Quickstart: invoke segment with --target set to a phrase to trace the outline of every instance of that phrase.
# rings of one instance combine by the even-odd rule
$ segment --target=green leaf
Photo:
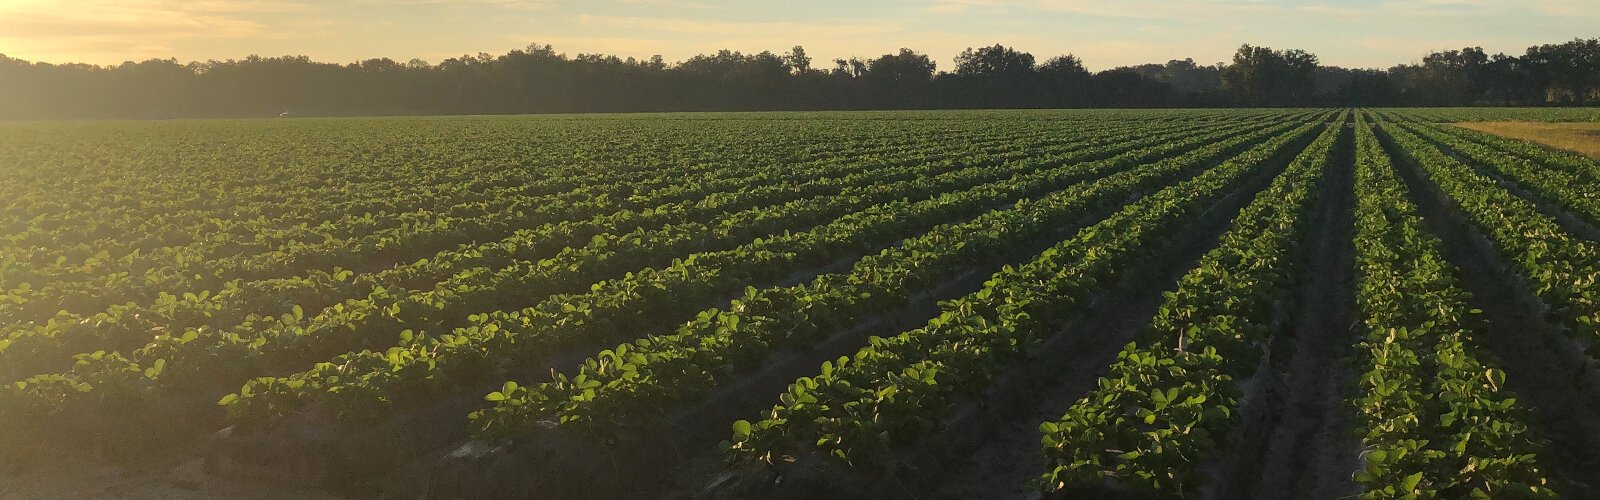
[[[733,422],[732,427],[735,441],[742,441],[747,439],[752,435],[753,429],[752,425],[749,421],[741,419]]]
[[[1417,486],[1421,481],[1423,474],[1422,472],[1417,472],[1405,478],[1401,484],[1401,490],[1407,492],[1414,491]]]

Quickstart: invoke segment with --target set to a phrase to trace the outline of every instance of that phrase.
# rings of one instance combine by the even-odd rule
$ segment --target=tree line
[[[1324,67],[1310,51],[1242,45],[1229,62],[1203,66],[1190,59],[1089,72],[1073,54],[1038,61],[1032,54],[1001,45],[967,49],[955,58],[953,71],[942,71],[928,55],[907,48],[871,59],[854,58],[818,63],[798,45],[782,54],[723,50],[668,65],[659,55],[645,60],[595,54],[568,56],[547,45],[533,45],[498,56],[483,53],[440,61],[373,59],[347,64],[318,63],[304,56],[262,57],[182,64],[173,58],[109,65],[31,63],[0,54],[0,119],[239,117],[290,115],[505,114],[579,112],[1132,107],[1584,105],[1600,101],[1600,39],[1576,39],[1566,43],[1531,46],[1524,55],[1488,54],[1478,47],[1429,53],[1419,63],[1397,65],[1386,70]]]

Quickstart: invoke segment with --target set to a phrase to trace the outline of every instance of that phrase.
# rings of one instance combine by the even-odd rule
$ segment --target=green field
[[[453,498],[976,498],[1075,497],[1326,498],[1600,498],[1600,162],[1575,153],[1449,125],[1469,121],[1600,121],[1595,109],[1454,108],[716,113],[409,118],[0,123],[0,487],[21,494],[149,496],[133,485],[74,491],[58,464],[113,466],[167,482],[167,468],[200,463],[205,477],[184,484],[202,494],[224,481],[247,481],[251,494]]]

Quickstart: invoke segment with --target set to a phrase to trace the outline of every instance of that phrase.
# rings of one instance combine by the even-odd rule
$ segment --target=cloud
[[[710,9],[711,5],[700,2],[691,2],[675,0],[615,0],[616,3],[640,9],[650,9],[659,8],[685,10],[699,10]]]
[[[1330,3],[1296,4],[1264,0],[1133,0],[1115,1],[1093,0],[937,0],[933,5],[922,9],[927,12],[956,14],[977,12],[1005,14],[1020,10],[1044,13],[1058,13],[1110,18],[1183,21],[1229,19],[1245,16],[1252,17],[1290,18],[1311,15],[1336,15],[1342,18],[1358,18],[1373,19],[1388,15],[1437,16],[1486,15],[1524,7],[1508,5],[1501,0],[1387,0],[1360,7]],[[1552,12],[1588,10],[1577,5],[1587,0],[1536,0],[1536,8]]]
[[[820,38],[844,36],[883,35],[898,33],[905,30],[896,23],[837,22],[830,20],[819,20],[812,22],[756,21],[719,21],[673,18],[592,15],[584,14],[573,18],[580,27],[620,29],[630,32],[650,31],[719,37],[732,37],[756,35],[770,36],[795,35],[807,38]]]
[[[1233,16],[1245,13],[1269,13],[1290,11],[1291,7],[1249,0],[1130,0],[1113,2],[1094,0],[1016,0],[980,2],[991,7],[1007,6],[1036,11],[1077,14],[1100,17],[1143,19],[1210,19]]]
[[[533,11],[546,10],[556,6],[556,1],[526,0],[345,0],[350,3],[360,5],[395,7],[418,6],[443,7],[486,7],[510,10]],[[338,3],[334,1],[327,3]]]
[[[975,11],[979,11],[991,15],[1008,13],[1011,9],[1006,0],[937,0],[930,6],[924,7],[922,11],[938,14],[960,14]]]
[[[335,41],[352,33],[362,33],[364,38],[380,37],[389,39],[376,44],[393,43],[401,31],[415,26],[400,26],[391,20],[375,21],[371,13],[417,11],[428,9],[490,9],[510,11],[531,11],[551,8],[557,0],[0,0],[0,52],[27,59],[58,62],[85,61],[108,64],[129,60],[170,57],[201,59],[209,57],[239,57],[250,53],[335,52],[341,47],[374,45],[367,39]],[[219,54],[219,47],[233,47],[242,52]]]
[[[660,39],[652,38],[595,36],[591,37],[579,36],[547,36],[537,39],[538,43],[551,45],[559,51],[572,55],[579,53],[596,53],[624,57],[646,58],[660,53],[665,43]],[[509,40],[515,42],[523,41],[522,36]],[[574,53],[567,49],[578,49]]]
[[[266,0],[201,1],[193,2],[153,0],[112,1],[107,0],[34,1],[22,0],[0,4],[0,46],[24,55],[108,61],[113,58],[140,59],[172,55],[175,44],[184,40],[205,38],[270,39],[287,34],[276,32],[250,17],[264,13],[302,12],[309,8],[303,3]]]
[[[53,15],[86,18],[104,14],[144,13],[149,14],[186,13],[226,14],[231,13],[294,12],[309,10],[314,4],[304,1],[282,0],[199,0],[193,1],[165,0],[9,0],[0,4],[0,13],[8,17]]]
[[[1588,19],[1600,19],[1600,6],[1593,1],[1575,0],[1531,0],[1532,8],[1536,11],[1553,16],[1572,17]]]
[[[680,61],[689,57],[722,49],[756,52],[767,50],[781,52],[799,43],[821,59],[846,54],[878,54],[904,46],[921,47],[916,40],[925,37],[928,33],[913,33],[897,22],[870,22],[821,19],[808,22],[792,21],[725,21],[670,17],[616,16],[583,14],[566,19],[562,31],[534,35],[526,38],[554,44],[558,49],[570,52],[613,52],[621,56],[645,57],[659,53],[670,61]]]

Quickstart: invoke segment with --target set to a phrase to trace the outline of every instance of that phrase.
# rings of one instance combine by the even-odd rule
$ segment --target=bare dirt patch
[[[332,500],[342,498],[318,491],[288,488],[282,485],[215,476],[206,472],[201,459],[174,465],[134,467],[75,462],[70,460],[51,460],[48,466],[20,471],[0,471],[0,500],[27,499],[33,500],[54,499],[112,498],[131,500],[158,499],[164,500],[205,499],[275,500],[282,499]]]
[[[1593,158],[1600,159],[1600,123],[1554,123],[1532,122],[1472,122],[1454,124],[1460,127],[1510,138],[1525,140],[1556,148],[1580,153]]]

